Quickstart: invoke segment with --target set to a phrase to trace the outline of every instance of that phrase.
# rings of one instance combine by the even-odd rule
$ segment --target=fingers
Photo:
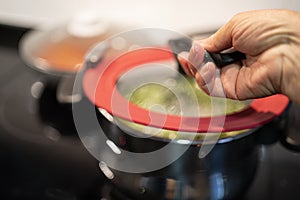
[[[195,75],[195,78],[198,85],[203,91],[209,95],[211,95],[214,89],[215,82],[216,76],[216,68],[214,64],[210,62],[202,66]]]
[[[220,69],[218,69],[214,63],[210,62],[204,64],[203,62],[204,56],[204,48],[198,44],[194,43],[189,53],[187,52],[182,52],[178,55],[178,59],[185,73],[190,76],[195,77],[197,83],[200,88],[209,95],[214,96],[222,97],[226,97],[226,96],[223,89],[221,80],[220,75]]]
[[[238,95],[236,93],[236,84],[239,71],[241,65],[234,64],[227,66],[223,68],[221,74],[221,69],[217,68],[214,63],[209,62],[203,65],[204,53],[205,49],[209,51],[215,52],[219,52],[225,49],[232,47],[231,41],[232,43],[231,32],[231,27],[230,23],[228,23],[214,34],[210,37],[203,40],[199,40],[194,42],[191,49],[189,53],[185,52],[179,54],[178,59],[181,64],[183,69],[187,75],[194,77],[199,87],[206,93],[211,96],[226,97],[234,99],[238,99]]]
[[[214,96],[221,96],[225,93],[228,98],[244,100],[245,99],[261,97],[281,91],[282,76],[285,64],[288,56],[280,47],[292,46],[295,36],[298,35],[298,31],[294,32],[292,27],[287,23],[282,23],[290,18],[289,13],[282,13],[278,16],[278,11],[251,11],[235,15],[232,19],[211,36],[205,39],[195,41],[190,52],[185,54],[185,60],[180,60],[184,70],[188,75],[195,77],[198,84],[207,94]],[[211,52],[220,52],[232,48],[246,54],[248,58],[242,63],[237,63],[226,66],[220,70],[210,63],[202,65],[203,56],[202,51],[205,49]]]
[[[204,57],[204,48],[198,44],[196,43],[194,44],[193,44],[191,49],[189,53],[185,52],[181,52],[178,56],[178,59],[183,69],[187,75],[191,76],[195,76],[195,75],[197,71],[202,65],[202,64]]]
[[[225,94],[226,92],[226,97],[228,98],[235,99],[239,99],[241,94],[238,94],[237,91],[237,82],[239,74],[241,67],[239,64],[232,64],[222,68],[221,79],[223,86]]]
[[[240,64],[232,64],[227,66],[220,69],[217,68],[214,63],[209,62],[202,66],[196,71],[190,69],[190,66],[192,66],[187,59],[188,54],[187,52],[181,53],[178,57],[184,70],[187,75],[194,77],[199,87],[207,94],[211,96],[221,97],[225,97],[233,99],[245,98],[246,94],[242,93],[247,91],[241,90],[236,86],[239,73],[241,67]],[[193,66],[192,69],[196,69]],[[237,94],[238,91],[241,94]]]
[[[183,52],[179,53],[177,57],[184,72],[189,76],[194,77],[194,75],[195,75],[193,70],[191,70],[188,63],[189,63],[188,58],[188,54],[190,53],[186,52]]]
[[[215,64],[210,62],[208,63],[207,63],[203,66],[201,68],[196,74],[195,77],[197,83],[202,90],[206,93],[211,96],[219,97],[223,97],[223,98],[227,97],[227,95],[224,89],[221,77],[221,69],[217,68]]]

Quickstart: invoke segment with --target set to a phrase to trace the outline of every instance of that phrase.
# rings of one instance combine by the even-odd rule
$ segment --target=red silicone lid
[[[280,94],[253,100],[248,108],[239,112],[225,116],[205,117],[192,117],[173,115],[169,115],[148,110],[140,107],[130,102],[121,95],[118,90],[116,84],[119,78],[126,72],[143,64],[148,63],[173,59],[175,58],[171,51],[165,48],[144,48],[142,49],[134,50],[126,53],[111,61],[103,61],[94,68],[87,69],[83,78],[83,89],[87,96],[94,105],[105,110],[114,116],[136,123],[166,129],[193,132],[225,132],[239,130],[249,129],[257,127],[271,121],[282,113],[288,105],[289,101],[287,97]]]

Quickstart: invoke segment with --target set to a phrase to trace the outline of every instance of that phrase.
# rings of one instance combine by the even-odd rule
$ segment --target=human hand
[[[240,13],[236,15],[226,24],[210,37],[202,40],[194,41],[193,45],[189,53],[185,53],[179,54],[178,58],[182,65],[185,72],[190,76],[194,76],[199,86],[207,93],[213,96],[225,96],[229,98],[242,100],[262,97],[278,93],[282,93],[288,96],[291,100],[300,105],[300,27],[300,13],[295,11],[283,10],[260,10]],[[246,59],[242,61],[226,66],[219,70],[212,62],[200,67],[199,66],[203,59],[201,56],[202,48],[212,52],[220,52],[224,50],[233,48],[246,54]]]

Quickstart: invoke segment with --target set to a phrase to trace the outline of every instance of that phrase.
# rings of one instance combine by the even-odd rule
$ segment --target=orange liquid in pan
[[[45,70],[56,71],[61,72],[74,73],[78,71],[84,62],[85,56],[90,49],[98,43],[104,40],[113,33],[108,33],[106,34],[91,38],[81,38],[69,36],[60,41],[50,41],[46,43],[35,52],[35,56],[38,60],[37,61],[39,66]]]

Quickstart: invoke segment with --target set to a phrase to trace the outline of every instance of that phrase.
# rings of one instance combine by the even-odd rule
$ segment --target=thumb
[[[216,32],[214,34],[207,38],[195,41],[197,43],[203,47],[207,50],[213,52],[220,52],[224,50],[228,49],[232,47],[232,34],[231,36],[232,31],[232,27],[231,23],[227,23]]]

